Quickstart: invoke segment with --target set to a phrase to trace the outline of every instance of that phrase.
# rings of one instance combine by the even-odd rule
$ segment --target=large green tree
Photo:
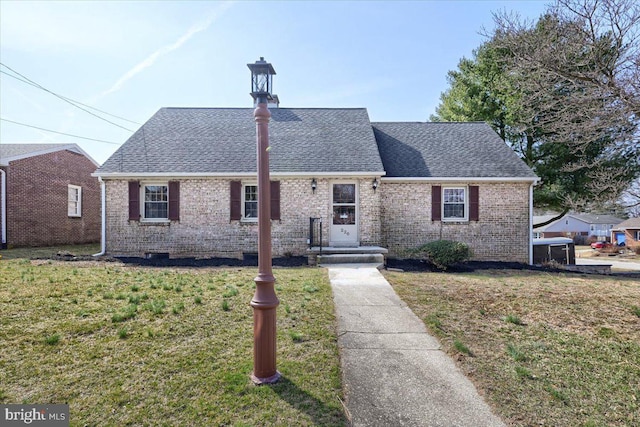
[[[483,120],[492,125],[501,137],[514,148],[542,179],[534,194],[536,206],[557,209],[602,209],[614,202],[638,174],[640,167],[638,141],[637,81],[632,79],[639,69],[629,70],[630,58],[639,59],[633,52],[633,31],[617,32],[606,29],[605,20],[627,23],[625,28],[638,28],[640,15],[637,5],[635,10],[620,7],[626,0],[574,0],[557,2],[537,21],[527,23],[505,13],[496,17],[497,27],[488,41],[476,50],[472,59],[462,59],[457,70],[448,73],[450,88],[442,94],[441,103],[431,119],[449,121]],[[590,14],[591,21],[572,11],[580,4],[587,8],[593,3],[597,7],[609,8],[608,13]]]

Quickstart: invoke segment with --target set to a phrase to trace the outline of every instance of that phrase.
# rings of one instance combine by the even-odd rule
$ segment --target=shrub
[[[432,241],[417,248],[416,252],[424,258],[428,262],[440,269],[445,270],[452,265],[469,260],[472,256],[472,252],[468,245],[464,243],[446,240],[438,240],[436,241]]]

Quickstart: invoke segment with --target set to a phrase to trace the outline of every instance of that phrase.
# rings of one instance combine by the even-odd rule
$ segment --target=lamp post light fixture
[[[254,365],[251,378],[255,385],[276,383],[282,375],[276,370],[276,308],[280,304],[274,290],[275,278],[272,273],[272,254],[270,212],[269,140],[268,125],[271,115],[268,108],[268,101],[272,99],[272,76],[276,74],[273,66],[261,57],[259,61],[248,65],[252,76],[252,90],[251,94],[255,102],[254,119],[256,123],[257,139],[258,210],[258,275],[254,280],[256,284],[256,289],[250,304],[253,309],[254,333]]]

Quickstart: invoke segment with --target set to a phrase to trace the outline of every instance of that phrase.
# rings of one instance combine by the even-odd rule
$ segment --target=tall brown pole
[[[254,280],[256,284],[255,294],[251,302],[253,309],[254,331],[254,367],[251,379],[256,384],[268,384],[278,382],[280,375],[276,368],[276,309],[279,304],[274,287],[275,279],[272,273],[272,258],[270,212],[269,142],[268,125],[271,115],[267,106],[266,99],[259,99],[254,114],[257,133],[257,162],[258,184],[258,275]]]

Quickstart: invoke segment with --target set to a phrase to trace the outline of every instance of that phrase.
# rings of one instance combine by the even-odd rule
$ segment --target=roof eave
[[[67,144],[49,148],[44,150],[40,150],[22,154],[13,156],[8,156],[0,159],[0,166],[8,166],[10,162],[24,159],[41,155],[43,155],[66,150],[70,151],[75,152],[84,156],[90,160],[97,168],[101,165],[97,162],[76,144]]]
[[[149,178],[235,178],[256,177],[258,172],[200,172],[196,173],[190,172],[142,173],[130,173],[114,172],[106,173],[94,172],[92,176],[104,179],[126,179]],[[314,177],[349,177],[353,178],[360,177],[384,177],[385,171],[363,171],[347,172],[335,171],[333,172],[270,172],[270,176],[279,178]]]
[[[476,182],[529,182],[533,184],[536,184],[541,181],[539,177],[383,177],[381,181],[386,182],[462,182],[472,181]]]

